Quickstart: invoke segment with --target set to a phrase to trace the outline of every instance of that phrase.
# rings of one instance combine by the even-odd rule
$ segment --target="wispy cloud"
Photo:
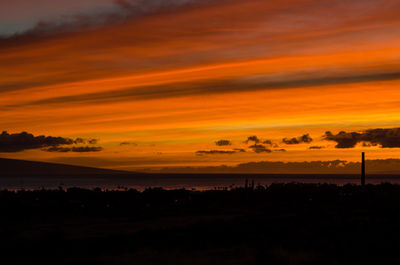
[[[143,16],[174,11],[176,8],[197,2],[196,0],[166,0],[162,1],[154,0],[109,0],[110,4],[102,3],[92,5],[95,7],[108,7],[96,11],[85,8],[77,9],[69,13],[65,12],[64,14],[58,10],[53,12],[60,15],[51,14],[51,9],[42,15],[49,18],[40,19],[33,25],[24,30],[18,30],[11,35],[8,31],[6,35],[2,37],[0,31],[0,40],[4,42],[8,41],[13,42],[25,40],[32,40],[55,35],[61,35],[70,32],[83,31],[102,26],[119,23],[125,20],[132,20]],[[112,8],[112,2],[115,8]]]
[[[120,145],[121,146],[127,145],[138,146],[138,144],[134,142],[124,141],[125,142],[121,142]]]
[[[176,83],[162,85],[137,87],[110,91],[75,95],[71,96],[53,97],[28,102],[20,104],[15,104],[6,106],[9,108],[28,106],[53,105],[60,104],[98,104],[110,102],[123,102],[135,100],[167,98],[182,96],[236,92],[276,89],[319,86],[374,81],[379,81],[400,80],[400,73],[395,73],[379,74],[375,74],[359,76],[350,76],[323,78],[317,78],[305,80],[294,80],[290,81],[286,80],[271,82],[266,81],[257,83],[253,82],[248,82],[237,80],[220,80]],[[282,79],[290,79],[290,76],[282,77]]]
[[[239,151],[233,150],[198,150],[200,151],[196,151],[196,155],[207,155],[224,154],[234,154],[238,152]]]

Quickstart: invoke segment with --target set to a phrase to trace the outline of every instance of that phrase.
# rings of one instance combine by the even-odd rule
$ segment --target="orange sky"
[[[277,1],[245,0],[203,1],[166,1],[162,6],[151,0],[146,2],[130,1],[118,6],[110,0],[108,9],[92,12],[89,5],[80,8],[85,11],[84,17],[68,13],[71,19],[57,20],[56,12],[49,5],[44,16],[46,21],[26,31],[17,31],[10,35],[13,23],[9,21],[10,29],[0,39],[0,119],[1,129],[11,134],[25,131],[34,135],[58,136],[68,138],[96,138],[103,150],[98,152],[46,152],[40,148],[0,153],[1,157],[48,161],[133,170],[152,170],[164,167],[187,166],[233,165],[253,161],[267,161],[358,160],[360,151],[366,151],[369,159],[400,158],[400,148],[366,147],[360,142],[353,148],[338,149],[334,141],[327,141],[322,137],[326,131],[356,132],[379,128],[400,128],[400,6],[400,1],[289,0]],[[244,141],[251,135],[272,141],[271,152],[256,153]],[[308,134],[314,139],[311,143],[285,144],[281,139],[297,137]],[[229,154],[201,154],[195,152],[213,150],[228,151],[237,148],[246,151]],[[230,146],[217,146],[215,142],[222,139],[231,140]],[[309,149],[310,145],[324,147],[320,149]],[[25,9],[22,0],[19,8]]]

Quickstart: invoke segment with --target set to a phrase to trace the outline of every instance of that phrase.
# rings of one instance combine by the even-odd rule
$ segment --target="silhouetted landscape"
[[[208,190],[218,188],[226,188],[230,189],[244,186],[245,180],[254,181],[255,185],[262,185],[266,186],[277,183],[290,183],[294,182],[309,183],[323,183],[340,185],[360,183],[360,175],[352,173],[348,174],[304,174],[299,173],[285,174],[237,173],[156,173],[134,172],[78,166],[62,164],[0,158],[0,165],[2,169],[2,173],[0,176],[0,189],[17,190],[23,189],[27,190],[68,188],[77,187],[89,189],[98,188],[105,190],[117,190],[134,189],[142,191],[148,188],[161,187],[165,189],[187,189]],[[368,174],[368,184],[378,184],[385,182],[396,184],[400,184],[400,176],[398,173],[394,174],[373,174]]]
[[[400,265],[400,0],[35,0],[2,0],[0,6],[0,265],[309,265]]]
[[[2,258],[11,261],[6,264],[395,264],[399,262],[400,230],[398,224],[400,216],[400,186],[388,184],[359,186],[353,185],[340,186],[323,184],[273,184],[268,187],[260,186],[252,187],[250,182],[248,187],[229,190],[210,190],[206,191],[149,189],[139,192],[135,190],[117,191],[107,191],[72,188],[67,190],[5,191],[0,192]]]

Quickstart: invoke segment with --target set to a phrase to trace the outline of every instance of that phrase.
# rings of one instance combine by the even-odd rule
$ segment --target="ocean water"
[[[211,175],[170,175],[146,175],[138,177],[122,176],[103,176],[47,177],[22,177],[18,176],[0,177],[0,189],[16,190],[55,189],[61,188],[65,189],[73,187],[85,188],[89,189],[98,188],[105,190],[121,190],[133,188],[139,190],[150,188],[160,187],[166,189],[193,189],[200,190],[244,187],[247,178],[249,185],[254,181],[255,186],[260,185],[267,186],[276,183],[324,183],[340,185],[351,184],[360,184],[360,179],[358,175],[250,175],[219,175],[215,174]],[[396,175],[373,175],[366,178],[366,184],[376,184],[385,183],[400,184],[400,176]]]

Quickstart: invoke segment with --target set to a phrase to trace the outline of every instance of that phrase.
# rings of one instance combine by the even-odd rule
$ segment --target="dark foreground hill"
[[[187,265],[214,264],[223,265],[244,264],[248,265],[269,264],[323,264],[327,265],[346,264],[400,264],[400,186],[387,184],[360,186],[347,185],[343,186],[306,184],[274,184],[266,188],[260,186],[256,189],[213,190],[201,192],[184,190],[149,189],[142,192],[134,190],[104,192],[100,190],[68,189],[70,190],[0,192],[0,210],[2,214],[0,221],[0,247],[4,264],[131,264],[143,265],[156,264]]]
[[[96,168],[68,165],[62,164],[41,162],[22,160],[0,158],[0,177],[13,176],[17,175],[30,177],[31,176],[38,176],[42,177],[49,176],[59,176],[98,175],[114,175],[129,174],[130,172]]]

